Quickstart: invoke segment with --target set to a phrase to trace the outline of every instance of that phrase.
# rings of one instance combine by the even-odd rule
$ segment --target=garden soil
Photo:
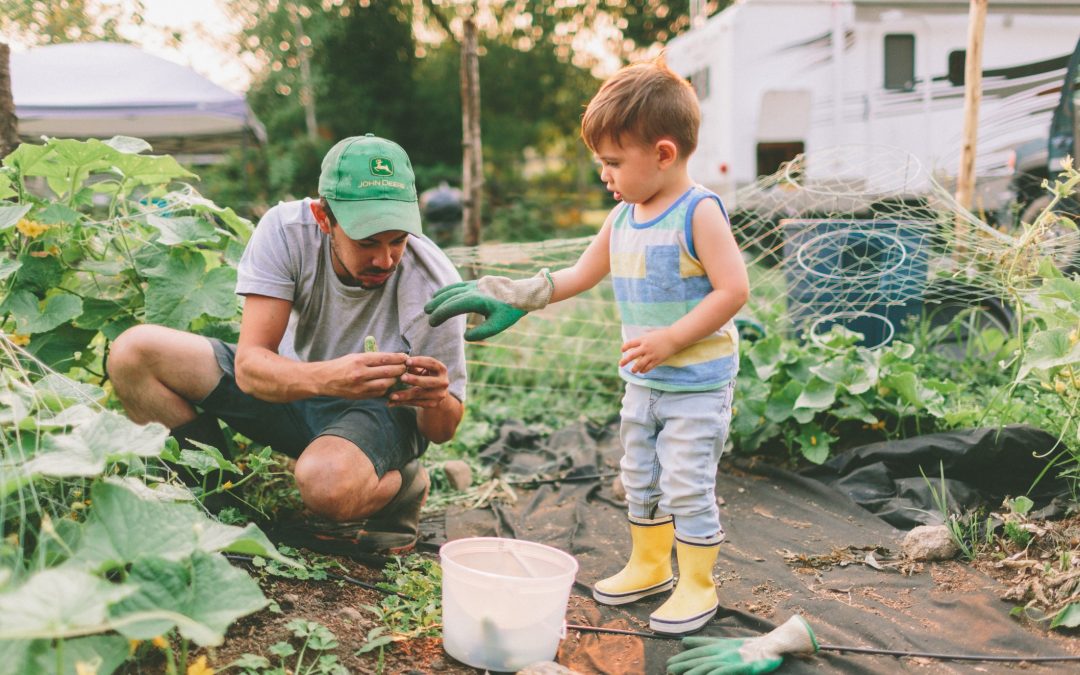
[[[1080,639],[1039,630],[1009,617],[1012,604],[999,599],[1003,585],[976,569],[957,562],[915,563],[901,559],[897,551],[904,532],[870,513],[833,486],[759,462],[723,462],[718,478],[718,501],[727,535],[715,571],[720,588],[721,612],[700,634],[721,637],[750,637],[765,634],[797,612],[809,621],[821,644],[946,654],[981,654],[1022,657],[1080,653]],[[648,632],[648,615],[663,599],[651,598],[619,607],[600,606],[591,599],[590,584],[619,570],[627,557],[629,542],[624,505],[611,486],[621,452],[614,429],[578,425],[546,437],[513,423],[503,426],[499,439],[481,453],[511,485],[485,508],[453,507],[439,517],[425,520],[422,548],[433,552],[445,540],[476,536],[512,537],[551,545],[575,555],[580,567],[569,604],[568,624]],[[558,653],[557,662],[581,673],[663,673],[666,660],[680,651],[678,640],[596,633],[571,628]],[[965,662],[822,651],[811,657],[786,659],[781,672],[891,673],[916,671],[937,673],[1070,672],[1072,664]],[[559,481],[513,484],[511,476],[559,476]]]

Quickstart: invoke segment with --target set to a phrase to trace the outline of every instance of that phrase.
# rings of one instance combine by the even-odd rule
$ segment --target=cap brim
[[[386,199],[378,199],[347,201],[328,199],[333,215],[348,237],[355,240],[364,239],[385,231],[398,230],[417,235],[422,234],[420,213],[418,203]]]

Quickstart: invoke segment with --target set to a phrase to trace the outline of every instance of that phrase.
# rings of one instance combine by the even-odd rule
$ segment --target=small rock
[[[581,675],[577,672],[552,661],[546,661],[532,664],[518,671],[517,675]]]
[[[912,560],[929,561],[948,560],[954,557],[959,553],[959,549],[953,540],[947,527],[943,525],[929,526],[916,526],[905,536],[901,544],[901,549],[904,555]]]
[[[467,463],[461,460],[451,460],[444,463],[443,467],[449,483],[453,489],[461,491],[467,490],[472,485],[472,469]]]
[[[359,610],[350,606],[344,606],[338,611],[342,617],[355,623],[359,623],[363,621],[363,616]]]
[[[429,664],[429,669],[433,671],[439,671],[446,670],[447,666],[445,662],[440,659],[436,659]]]
[[[615,498],[620,501],[626,501],[626,491],[620,477],[616,477],[612,483],[612,491]]]

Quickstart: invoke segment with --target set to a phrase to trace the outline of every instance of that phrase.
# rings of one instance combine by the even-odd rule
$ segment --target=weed
[[[308,675],[348,675],[348,670],[339,660],[337,656],[328,652],[338,647],[336,636],[327,628],[319,623],[302,619],[295,619],[285,625],[292,633],[292,641],[280,641],[270,646],[268,650],[280,665],[274,666],[268,657],[247,653],[226,666],[226,668],[237,668],[244,675],[284,675],[288,673]],[[298,642],[300,646],[298,650],[293,642]]]
[[[347,574],[349,570],[339,562],[331,558],[310,552],[305,554],[294,548],[280,545],[277,549],[279,553],[301,563],[303,567],[286,565],[276,560],[268,559],[258,556],[253,557],[252,565],[262,573],[280,577],[302,580],[326,580],[331,573],[339,572]]]
[[[946,484],[943,463],[939,463],[940,477],[939,487],[936,488],[920,467],[920,472],[929,489],[942,521],[948,529],[950,536],[959,549],[964,559],[969,562],[975,560],[981,552],[993,545],[993,521],[988,515],[984,521],[978,510],[961,516],[952,512],[948,499],[948,490]]]
[[[378,606],[365,605],[364,609],[372,612],[386,629],[388,635],[381,632],[369,634],[369,640],[387,644],[392,639],[439,636],[441,628],[441,569],[436,561],[414,554],[404,557],[393,556],[383,570],[385,579],[379,586],[393,592],[384,597]],[[364,653],[372,648],[365,644]]]

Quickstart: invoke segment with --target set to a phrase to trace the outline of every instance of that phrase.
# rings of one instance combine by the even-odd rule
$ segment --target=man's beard
[[[385,281],[375,284],[366,283],[355,277],[345,264],[338,252],[333,236],[329,236],[331,251],[333,256],[344,273],[346,278],[337,277],[346,285],[352,287],[357,287],[367,290],[376,290],[385,286],[389,281],[397,268],[397,264],[388,269],[374,268],[368,268],[363,271],[363,275],[388,275]]]

